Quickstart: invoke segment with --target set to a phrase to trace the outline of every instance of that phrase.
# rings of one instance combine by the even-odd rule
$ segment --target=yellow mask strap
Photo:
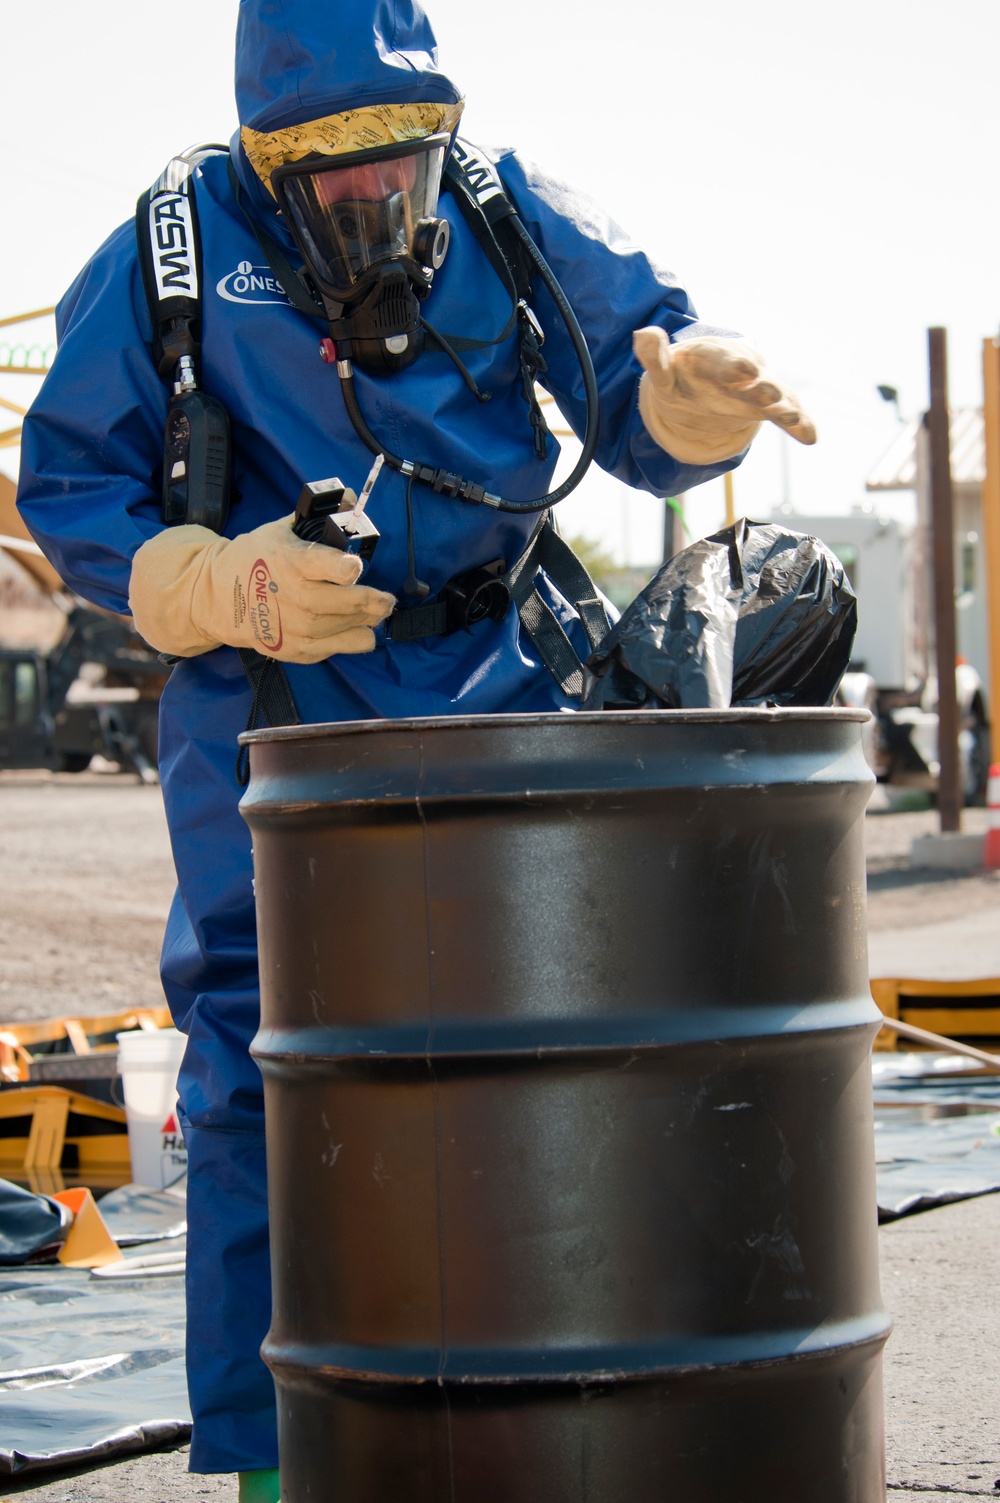
[[[347,111],[272,132],[259,132],[245,126],[241,130],[241,141],[249,161],[265,186],[273,193],[270,181],[272,172],[280,166],[312,154],[335,156],[358,150],[418,139],[438,133],[452,133],[461,117],[464,101],[454,104],[385,104]]]

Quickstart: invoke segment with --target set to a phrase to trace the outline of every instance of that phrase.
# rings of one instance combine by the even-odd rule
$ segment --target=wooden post
[[[938,687],[938,805],[941,832],[953,832],[961,829],[962,792],[958,748],[958,709],[956,689],[956,649],[954,535],[950,456],[950,431],[947,398],[947,357],[946,330],[939,327],[928,329],[930,384],[930,407],[926,419],[930,451],[931,509],[935,652]]]
[[[983,548],[982,554],[988,616],[989,712],[991,727],[991,763],[1000,764],[1000,341],[988,339],[983,342],[985,447],[986,463],[982,496]]]
[[[686,546],[686,541],[682,516],[667,499],[664,504],[663,563],[666,563]],[[686,493],[682,493],[673,499],[682,513],[686,500]]]

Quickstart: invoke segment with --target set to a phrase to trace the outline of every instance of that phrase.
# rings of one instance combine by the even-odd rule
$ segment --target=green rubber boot
[[[239,1472],[239,1503],[280,1503],[280,1494],[279,1471],[275,1469]]]

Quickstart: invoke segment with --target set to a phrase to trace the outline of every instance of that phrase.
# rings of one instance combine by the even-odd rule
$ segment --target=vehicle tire
[[[133,728],[143,753],[153,767],[157,767],[158,745],[158,702],[140,702],[142,706],[142,713],[137,715]]]
[[[990,728],[980,715],[973,710],[963,719],[959,741],[959,749],[963,798],[966,806],[983,807],[986,802],[990,757]]]
[[[76,774],[84,772],[89,768],[92,757],[90,753],[74,752],[66,752],[61,757],[58,770],[63,772]]]

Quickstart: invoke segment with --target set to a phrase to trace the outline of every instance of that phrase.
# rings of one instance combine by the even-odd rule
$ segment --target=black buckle
[[[511,591],[501,577],[506,571],[505,559],[498,558],[486,564],[454,577],[442,589],[440,597],[446,608],[446,635],[461,630],[470,631],[472,626],[486,618],[500,623],[506,615],[511,603]]]

